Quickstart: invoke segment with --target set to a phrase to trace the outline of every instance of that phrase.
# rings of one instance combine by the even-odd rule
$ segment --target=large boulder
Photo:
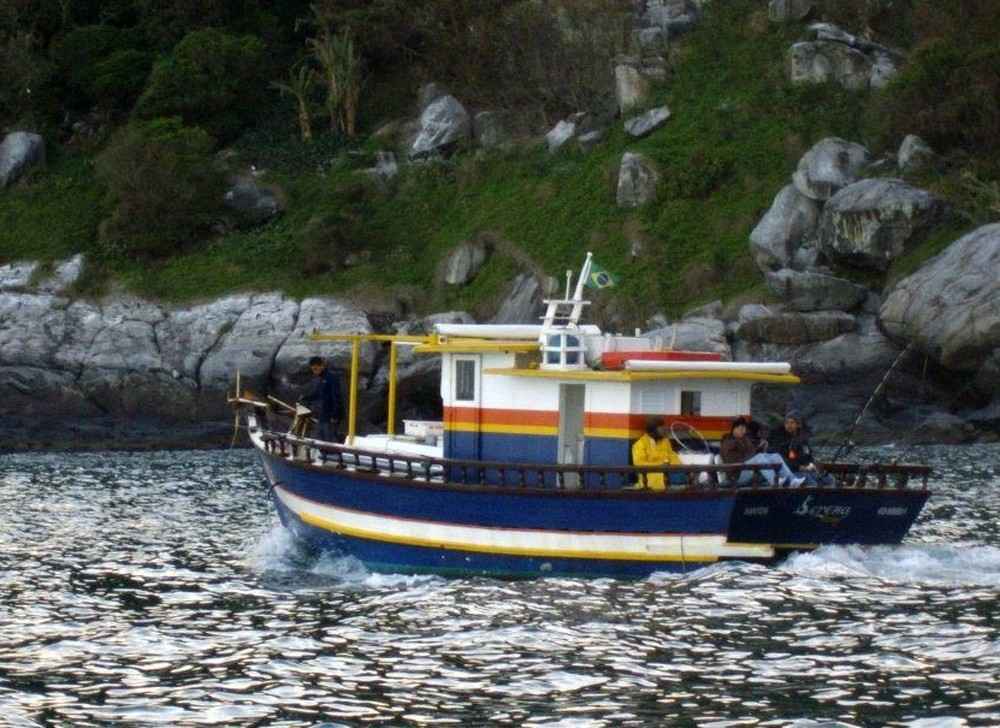
[[[425,83],[421,86],[418,92],[418,111],[422,114],[430,104],[445,96],[449,95],[448,91],[442,84],[433,81]]]
[[[788,51],[787,67],[790,80],[794,83],[824,83],[833,81],[850,90],[860,90],[868,88],[883,89],[896,74],[903,59],[901,54],[889,48],[855,36],[833,25],[826,23],[815,23],[809,27],[810,40],[794,44]]]
[[[661,106],[650,110],[638,116],[630,118],[624,122],[624,127],[627,133],[634,138],[641,138],[651,133],[665,124],[672,114],[667,106]]]
[[[498,324],[539,324],[544,308],[543,299],[547,293],[545,286],[536,275],[521,272],[514,280],[504,295],[499,309],[491,322]]]
[[[616,66],[614,70],[615,88],[616,99],[620,113],[624,114],[633,109],[645,104],[650,94],[651,88],[650,82],[644,77],[636,67],[630,64],[623,63]]]
[[[679,350],[711,352],[721,354],[723,359],[728,361],[732,359],[732,352],[726,336],[726,328],[724,322],[715,318],[700,318],[694,317],[647,332],[644,336],[661,339],[663,345]]]
[[[208,354],[221,344],[226,334],[232,330],[237,320],[249,309],[252,299],[251,295],[237,295],[215,300],[208,303],[175,309],[167,312],[167,319],[158,327],[158,339],[164,368],[174,376],[187,378],[201,386],[202,380],[201,368]]]
[[[834,137],[828,137],[815,144],[801,159],[793,176],[794,185],[800,193],[814,200],[823,201],[830,199],[839,190],[859,180],[862,172],[870,160],[870,153],[864,146]]]
[[[0,189],[4,188],[21,177],[26,170],[33,166],[44,164],[45,160],[45,146],[43,138],[39,135],[30,132],[16,131],[7,135],[0,144]]]
[[[271,375],[272,384],[279,395],[298,396],[311,377],[306,364],[313,355],[323,357],[331,369],[350,371],[352,343],[348,341],[328,342],[312,342],[308,337],[314,333],[349,333],[372,334],[372,327],[365,313],[352,304],[334,298],[307,298],[300,303],[294,326],[287,334],[275,355]],[[359,353],[359,367],[361,372],[373,372],[377,349],[374,343],[361,343]]]
[[[737,330],[738,337],[748,342],[796,345],[825,341],[856,330],[857,324],[855,317],[841,311],[819,311],[807,313],[782,313],[775,315],[758,317],[740,324]]]
[[[421,113],[418,132],[410,147],[409,156],[413,158],[425,157],[437,153],[441,153],[469,139],[471,134],[471,119],[463,105],[451,95],[444,95],[430,102]]]
[[[299,313],[299,304],[275,293],[253,295],[247,308],[243,310],[217,343],[206,355],[200,369],[200,382],[203,391],[224,392],[231,389],[238,369],[246,386],[259,391],[266,391],[276,355],[296,325]]]
[[[991,224],[980,228],[962,237],[911,275],[898,282],[886,298],[880,313],[881,323],[887,334],[900,341],[909,342],[950,370],[979,374],[978,381],[984,390],[1000,387],[1000,324],[1000,224]]]
[[[886,270],[894,259],[900,256],[934,224],[938,221],[943,210],[943,202],[929,192],[913,187],[902,180],[890,178],[864,179],[846,187],[833,196],[825,205],[818,232],[819,245],[823,253],[832,259],[878,270]]]
[[[828,340],[801,344],[775,343],[737,339],[733,348],[736,361],[786,361],[792,364],[793,371],[809,383],[845,383],[861,382],[863,388],[870,392],[872,387],[871,378],[880,378],[896,359],[901,349],[881,332],[874,316],[858,317],[856,330],[840,334]]]
[[[56,352],[70,330],[67,324],[66,309],[68,301],[46,294],[0,293],[0,365],[19,367],[49,367],[54,365]]]
[[[814,200],[799,192],[794,185],[788,185],[780,191],[767,212],[751,233],[750,238],[752,251],[758,267],[763,271],[779,268],[788,267],[792,262],[796,252],[804,242],[812,238],[818,224],[820,213],[820,205]]]
[[[655,200],[657,187],[660,177],[652,162],[642,155],[631,152],[625,152],[622,157],[619,171],[616,200],[619,207],[636,208],[651,202]]]
[[[783,269],[776,272],[770,272],[766,274],[767,287],[774,293],[783,299],[791,310],[803,312],[827,310],[851,311],[861,305],[869,295],[867,289],[848,280],[820,273],[795,271],[790,269]]]
[[[443,281],[449,285],[464,285],[473,279],[487,259],[489,252],[489,248],[486,241],[482,239],[474,239],[462,243],[453,250],[446,258],[443,265]]]

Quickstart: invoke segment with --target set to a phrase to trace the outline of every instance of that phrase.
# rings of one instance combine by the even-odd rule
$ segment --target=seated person
[[[828,474],[820,473],[816,467],[809,442],[809,431],[800,413],[793,409],[786,414],[783,426],[772,436],[769,451],[781,455],[786,462],[790,470],[798,476],[804,477],[809,485],[815,485],[819,483],[832,484],[833,478]]]
[[[632,445],[632,457],[633,465],[638,467],[645,466],[676,465],[681,464],[669,441],[668,430],[662,417],[649,417],[646,423],[646,432]],[[656,491],[661,491],[665,490],[664,474],[660,473],[639,473],[639,480],[640,487],[644,486]]]
[[[768,464],[777,466],[783,483],[798,487],[805,483],[805,478],[794,475],[780,454],[759,452],[759,448],[767,446],[766,440],[756,444],[749,436],[750,418],[740,417],[733,421],[730,433],[722,438],[720,445],[720,456],[724,464]],[[753,477],[753,470],[741,471],[736,485],[748,485]],[[772,468],[759,471],[769,485],[775,485],[775,472]]]

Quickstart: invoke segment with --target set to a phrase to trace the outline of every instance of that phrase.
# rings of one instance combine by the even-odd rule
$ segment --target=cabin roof
[[[647,381],[724,379],[776,384],[800,384],[800,378],[791,374],[772,374],[753,372],[702,370],[695,368],[688,370],[648,371],[613,370],[553,370],[518,368],[488,368],[483,370],[484,374],[506,376],[582,381],[627,382],[642,382]]]

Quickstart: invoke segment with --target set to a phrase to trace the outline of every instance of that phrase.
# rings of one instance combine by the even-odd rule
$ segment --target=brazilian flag
[[[608,288],[614,286],[618,281],[617,277],[596,263],[592,263],[588,279],[585,284],[588,287],[598,289]]]

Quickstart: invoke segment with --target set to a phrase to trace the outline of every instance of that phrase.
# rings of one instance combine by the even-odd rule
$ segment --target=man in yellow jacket
[[[680,464],[680,459],[672,448],[669,440],[667,427],[662,417],[652,417],[647,419],[646,428],[646,433],[635,442],[632,447],[632,460],[634,466],[649,466],[672,465]],[[639,484],[655,491],[665,491],[665,479],[662,473],[639,474]]]

